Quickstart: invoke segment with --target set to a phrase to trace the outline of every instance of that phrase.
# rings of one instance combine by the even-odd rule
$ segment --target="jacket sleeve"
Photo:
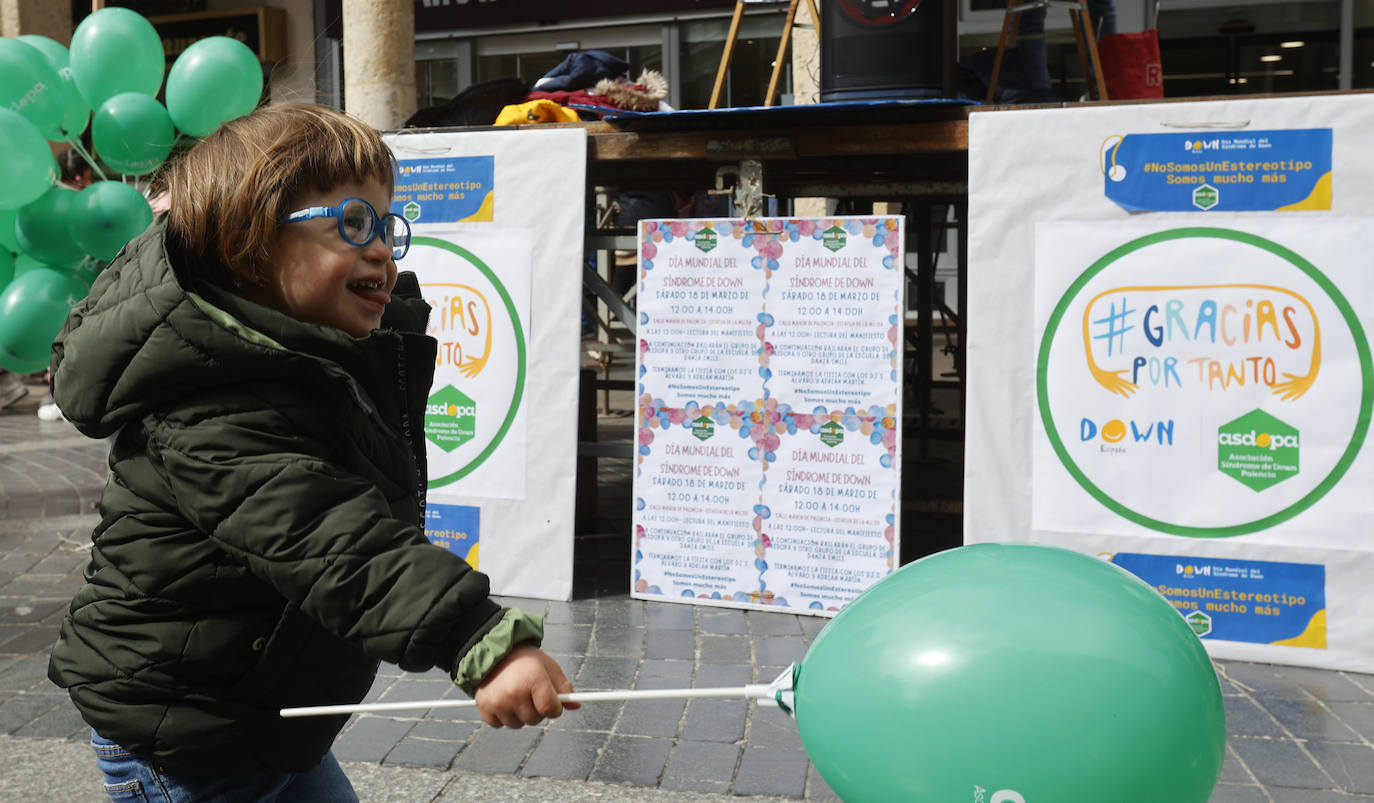
[[[502,620],[504,610],[489,598],[489,579],[452,554],[430,544],[416,524],[393,518],[384,494],[369,481],[330,462],[326,444],[300,432],[300,410],[257,409],[188,422],[161,421],[151,428],[152,443],[180,513],[302,612],[339,637],[356,644],[373,657],[416,671],[438,666],[454,674],[461,658]]]

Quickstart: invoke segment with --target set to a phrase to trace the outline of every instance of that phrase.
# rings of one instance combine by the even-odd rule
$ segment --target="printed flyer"
[[[771,607],[829,616],[896,567],[899,501],[903,223],[901,217],[825,219],[691,220],[640,221],[637,468],[635,475],[633,595],[639,598],[746,607]]]

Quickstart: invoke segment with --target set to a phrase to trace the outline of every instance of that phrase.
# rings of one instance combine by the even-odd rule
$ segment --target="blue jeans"
[[[239,776],[209,777],[169,774],[137,757],[93,731],[91,744],[97,759],[97,765],[105,777],[105,791],[113,801],[130,801],[134,803],[257,803],[264,801],[323,803],[358,803],[359,799],[332,753],[328,753],[316,768],[302,773],[255,773]]]
[[[1046,50],[1043,37],[1047,12],[1046,6],[1020,12],[1017,28],[1018,42],[1016,49],[1018,56],[1018,66],[1029,94],[1028,100],[1039,102],[1054,100],[1048,68]],[[1116,33],[1116,19],[1115,0],[1087,0],[1089,15],[1097,39]]]

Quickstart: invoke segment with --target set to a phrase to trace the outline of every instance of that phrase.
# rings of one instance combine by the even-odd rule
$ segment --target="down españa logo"
[[[425,415],[425,436],[438,447],[449,453],[474,437],[476,429],[476,406],[472,399],[449,384],[430,397],[427,403]]]

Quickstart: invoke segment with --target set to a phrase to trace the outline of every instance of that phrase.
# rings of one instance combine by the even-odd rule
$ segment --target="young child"
[[[396,262],[409,247],[409,225],[390,213],[394,158],[373,129],[326,106],[289,104],[265,107],[222,126],[168,168],[172,210],[126,247],[72,314],[54,346],[54,396],[68,420],[90,437],[110,438],[110,470],[84,587],[76,594],[52,654],[49,677],[68,692],[93,731],[93,745],[112,798],[133,797],[139,787],[154,800],[358,800],[329,750],[346,716],[281,719],[280,707],[358,702],[368,693],[380,660],[414,672],[440,667],[474,698],[487,725],[518,727],[562,714],[557,694],[573,688],[555,662],[538,649],[543,623],[488,599],[488,578],[426,540],[421,526],[426,485],[423,414],[435,364],[436,342],[423,334],[428,311],[410,274],[411,299],[399,297]]]

